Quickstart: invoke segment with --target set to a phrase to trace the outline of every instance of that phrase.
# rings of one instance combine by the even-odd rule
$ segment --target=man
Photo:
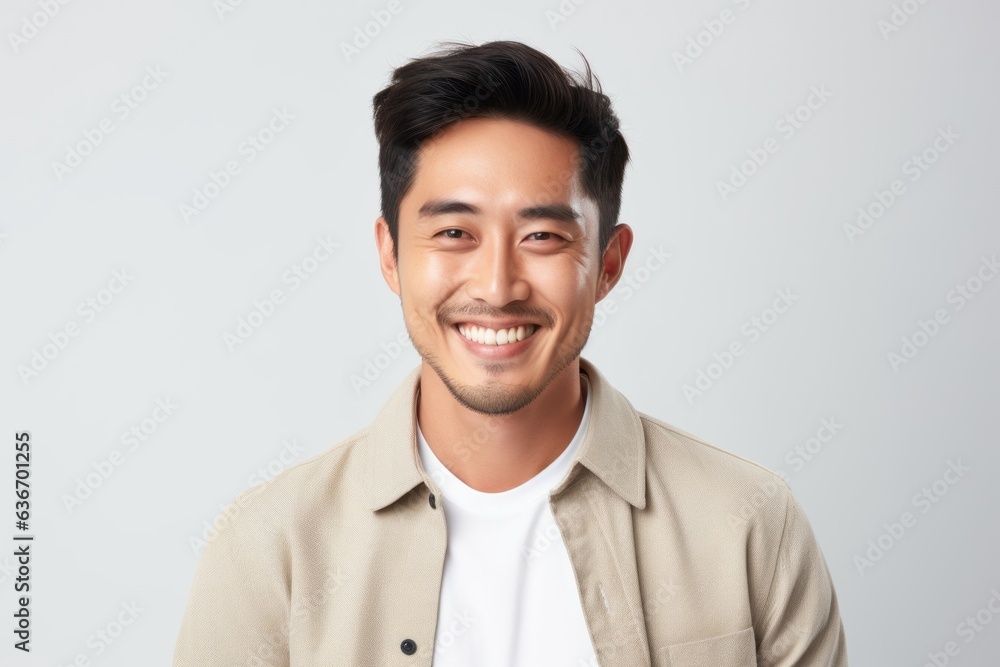
[[[847,665],[845,637],[833,584],[804,512],[780,476],[635,410],[582,353],[596,306],[618,282],[632,244],[633,230],[617,221],[628,150],[609,102],[589,69],[580,81],[542,53],[514,41],[455,46],[401,66],[374,99],[383,207],[374,229],[382,274],[400,300],[408,332],[422,359],[368,428],[240,497],[225,529],[207,546],[199,566],[176,648],[174,666],[288,665],[554,666]]]

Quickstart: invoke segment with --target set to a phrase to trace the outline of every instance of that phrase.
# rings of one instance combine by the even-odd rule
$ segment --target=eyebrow
[[[535,206],[524,208],[517,212],[518,217],[525,219],[550,219],[572,225],[581,225],[581,215],[569,205],[555,203]],[[449,199],[427,201],[418,211],[418,219],[455,213],[478,215],[483,212],[479,207],[462,201]]]

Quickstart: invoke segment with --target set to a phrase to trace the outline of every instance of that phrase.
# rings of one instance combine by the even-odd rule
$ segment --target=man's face
[[[625,229],[624,253],[614,240],[609,246],[610,261],[602,271],[596,202],[584,196],[578,177],[578,149],[572,140],[519,121],[475,118],[457,122],[423,143],[413,184],[400,205],[397,263],[392,261],[392,246],[385,220],[379,217],[376,228],[384,277],[401,300],[407,330],[419,354],[430,365],[457,400],[471,410],[487,414],[508,414],[532,402],[554,378],[578,357],[589,336],[595,305],[614,286],[629,247],[632,233],[624,224],[616,228],[616,236]]]

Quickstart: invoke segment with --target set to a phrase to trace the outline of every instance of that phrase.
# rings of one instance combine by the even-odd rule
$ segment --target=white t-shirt
[[[594,667],[598,665],[583,612],[571,564],[549,504],[548,493],[563,480],[580,445],[591,408],[590,386],[583,372],[586,394],[585,411],[575,435],[561,455],[534,477],[515,488],[497,494],[476,491],[456,478],[430,450],[417,424],[418,449],[423,466],[439,488],[443,497],[438,499],[445,512],[448,536],[432,667]]]

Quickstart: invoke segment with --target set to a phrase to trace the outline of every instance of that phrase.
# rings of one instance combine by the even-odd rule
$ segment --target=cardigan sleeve
[[[805,513],[785,482],[781,482],[785,497],[785,513],[782,531],[778,542],[774,570],[764,601],[754,622],[754,631],[757,638],[757,662],[762,667],[791,667],[808,665],[812,667],[847,667],[846,639],[834,586],[824,558]]]
[[[254,491],[249,491],[228,506],[213,524],[219,528],[202,553],[188,598],[173,658],[173,667],[255,666],[288,667],[289,592],[287,560],[284,556],[280,527],[275,517],[259,509],[253,501]]]

